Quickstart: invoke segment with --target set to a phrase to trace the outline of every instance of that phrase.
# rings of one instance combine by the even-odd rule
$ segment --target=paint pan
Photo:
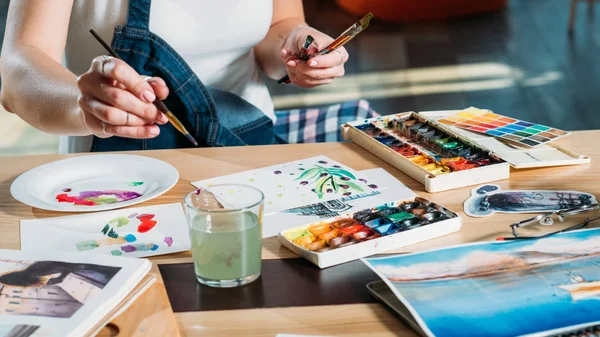
[[[278,240],[283,245],[322,268],[331,266],[429,239],[457,231],[461,228],[461,219],[457,214],[441,206],[419,197],[412,197],[405,200],[391,202],[329,220],[306,225],[282,231],[279,235]],[[423,210],[424,214],[416,215],[407,210]]]

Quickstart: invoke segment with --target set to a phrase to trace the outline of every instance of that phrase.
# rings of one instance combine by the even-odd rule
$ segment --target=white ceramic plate
[[[70,158],[49,163],[30,170],[19,176],[11,185],[11,193],[15,199],[30,206],[47,210],[69,212],[103,211],[120,208],[140,203],[157,197],[169,190],[177,183],[179,176],[178,172],[172,165],[160,160],[144,156],[117,154],[96,154]]]

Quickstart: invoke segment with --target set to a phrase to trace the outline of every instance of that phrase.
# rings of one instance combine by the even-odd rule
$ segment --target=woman
[[[268,144],[280,142],[271,130],[275,117],[269,93],[258,75],[258,68],[274,80],[288,73],[295,86],[310,87],[326,84],[343,75],[348,55],[344,47],[334,53],[313,57],[306,63],[296,57],[307,35],[314,36],[316,49],[331,43],[332,38],[306,25],[301,0],[230,0],[208,1],[186,0],[112,0],[85,0],[57,1],[13,0],[10,5],[2,54],[2,103],[7,110],[15,113],[31,125],[47,133],[70,136],[61,138],[61,152],[157,149],[190,146],[189,142],[169,124],[167,118],[151,103],[156,99],[162,100],[203,146],[226,146],[252,144]],[[122,60],[102,55],[107,53],[88,31],[91,27],[116,49]],[[61,65],[63,54],[66,67]]]

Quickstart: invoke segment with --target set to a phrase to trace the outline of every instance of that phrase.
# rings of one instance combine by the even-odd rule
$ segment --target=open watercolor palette
[[[579,155],[552,144],[544,144],[531,148],[518,147],[490,136],[442,124],[437,120],[457,114],[458,110],[451,111],[409,112],[352,122],[344,125],[344,138],[351,140],[423,184],[427,192],[437,192],[509,178],[510,166],[517,168],[582,164],[590,161],[589,157]]]
[[[332,266],[423,241],[459,231],[462,225],[460,217],[455,213],[441,206],[420,197],[412,197],[347,214],[325,221],[318,222],[282,231],[278,237],[279,242],[283,245],[321,268]]]

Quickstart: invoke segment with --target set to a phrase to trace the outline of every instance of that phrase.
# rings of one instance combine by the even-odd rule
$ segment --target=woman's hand
[[[152,102],[156,99],[165,99],[169,93],[166,83],[159,77],[146,77],[139,74],[122,60],[107,56],[101,56],[94,59],[89,70],[77,78],[77,85],[81,92],[78,98],[78,104],[83,113],[84,123],[93,134],[102,138],[117,136],[129,138],[154,138],[160,133],[159,128],[153,123],[164,124],[169,121],[164,114],[158,110]]]
[[[288,35],[283,44],[281,51],[281,56],[286,64],[287,72],[290,78],[291,82],[301,87],[310,88],[320,85],[331,83],[335,78],[343,76],[345,72],[344,63],[348,60],[349,56],[345,48],[341,47],[325,55],[319,55],[311,57],[306,61],[299,60],[298,55],[308,35],[313,37],[314,41],[308,51],[309,56],[313,54],[329,45],[334,39],[327,35],[313,28],[305,26],[298,26]]]

